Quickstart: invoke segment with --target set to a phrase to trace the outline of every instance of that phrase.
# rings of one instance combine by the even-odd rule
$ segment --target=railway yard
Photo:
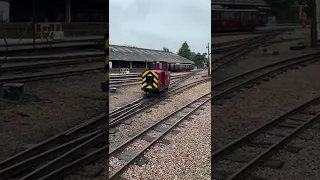
[[[266,34],[238,35],[232,35],[233,39],[224,40],[224,37],[212,37],[213,48],[212,54],[216,48],[225,48],[223,46],[231,46],[236,43],[241,44],[236,48],[212,57],[212,119],[212,157],[212,179],[238,179],[242,178],[251,179],[292,179],[296,180],[305,179],[318,179],[319,165],[319,140],[319,105],[320,85],[318,79],[319,73],[318,50],[310,48],[310,30],[297,27],[281,31],[270,31]],[[249,38],[256,38],[249,41],[240,41]]]
[[[309,47],[310,29],[295,27],[287,27],[252,33],[221,35],[212,36],[212,75],[209,79],[206,70],[196,70],[189,72],[171,73],[171,82],[168,90],[159,97],[145,97],[141,88],[141,74],[122,76],[114,75],[110,76],[110,86],[117,90],[109,94],[109,114],[106,114],[106,102],[108,94],[101,91],[100,83],[104,81],[103,66],[103,54],[100,40],[83,40],[77,45],[66,48],[43,49],[39,52],[18,51],[16,46],[3,52],[4,58],[0,60],[0,84],[13,83],[18,87],[23,82],[25,91],[18,101],[0,98],[0,180],[11,179],[63,179],[67,180],[112,179],[194,179],[198,180],[211,179],[219,180],[244,178],[249,179],[281,179],[306,180],[317,179],[320,165],[319,157],[320,127],[318,120],[320,110],[319,55],[319,49]]]
[[[103,54],[99,51],[100,41],[94,43],[65,48],[44,48],[35,52],[26,52],[15,47],[3,52],[4,56],[1,62],[1,74],[0,83],[4,85],[12,83],[18,87],[24,82],[24,91],[18,101],[1,98],[1,119],[0,179],[9,179],[13,178],[26,179],[106,179],[109,174],[111,179],[119,176],[130,179],[155,177],[155,179],[187,177],[191,175],[195,177],[201,172],[204,179],[208,179],[210,175],[210,126],[210,80],[206,75],[206,71],[171,73],[171,85],[169,91],[159,98],[145,98],[141,89],[141,74],[136,74],[124,76],[111,75],[110,86],[117,88],[117,93],[110,93],[110,114],[105,113],[107,94],[101,91],[100,83],[104,81],[103,68]],[[159,173],[170,167],[173,173],[175,163],[186,164],[176,153],[182,153],[186,156],[190,155],[190,151],[183,151],[187,145],[195,150],[199,146],[207,146],[196,157],[190,156],[188,162],[190,166],[186,169],[182,168],[180,174],[172,173],[165,177],[157,177]],[[149,159],[147,163],[141,167],[134,164],[134,160],[139,160],[139,156],[133,157],[129,156],[136,151],[141,151],[142,159]],[[172,159],[176,157],[171,166],[166,166],[159,161],[167,161],[169,151]],[[200,165],[206,168],[205,173],[203,168],[195,169],[194,159],[198,160]],[[206,126],[206,130],[193,132],[194,127],[202,129]],[[127,162],[118,156],[122,154],[127,158]],[[204,121],[198,121],[197,112]],[[109,128],[106,123],[110,115]],[[195,143],[199,137],[202,141]],[[107,155],[114,156],[108,160]],[[153,142],[149,139],[158,138]],[[154,173],[147,173],[150,169]],[[143,141],[144,137],[150,140]],[[197,116],[192,120],[191,116]],[[109,162],[111,166],[107,169]]]

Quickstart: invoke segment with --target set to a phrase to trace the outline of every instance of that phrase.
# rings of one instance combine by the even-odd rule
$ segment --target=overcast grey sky
[[[211,43],[211,21],[211,0],[109,0],[110,17],[109,18],[110,23],[109,27],[110,31],[110,44],[117,45],[127,44],[143,48],[157,49],[162,50],[163,47],[167,47],[171,51],[176,53],[179,49],[184,41],[187,41],[192,52],[207,52],[206,47],[208,42]]]

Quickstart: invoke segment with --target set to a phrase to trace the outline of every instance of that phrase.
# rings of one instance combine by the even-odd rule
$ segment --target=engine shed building
[[[46,0],[0,0],[1,5],[0,10],[0,16],[2,21],[11,22],[30,22],[31,18],[35,13],[35,19],[40,22],[46,21],[51,22],[68,22],[66,23],[75,22],[108,22],[108,1],[104,0],[92,0],[88,1],[68,0],[56,0],[52,1]]]
[[[110,62],[109,64],[110,68],[110,72],[118,72],[120,67],[121,68],[129,68],[131,73],[132,72],[141,72],[145,69],[146,69],[148,61],[149,62],[160,61],[164,61],[169,63],[178,64],[194,64],[194,62],[187,59],[176,54],[172,52],[168,52],[161,50],[157,50],[141,48],[124,46],[114,45],[110,45],[109,49],[110,53]]]
[[[66,36],[77,36],[90,35],[92,36],[103,35],[108,32],[109,7],[108,1],[104,0],[87,0],[85,1],[71,0],[5,0],[0,0],[0,37],[19,38],[23,36],[23,38],[32,38],[33,28],[32,22],[34,18],[35,23],[53,23],[58,24]]]

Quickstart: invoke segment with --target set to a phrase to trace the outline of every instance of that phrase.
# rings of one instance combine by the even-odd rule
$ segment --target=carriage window
[[[227,16],[227,12],[223,12],[221,13],[222,15],[222,19],[224,19],[229,18]]]
[[[167,64],[163,64],[163,70],[168,70]]]
[[[161,71],[163,67],[162,63],[159,63],[159,68]]]
[[[234,12],[234,19],[239,19],[240,17],[240,12]]]
[[[242,17],[240,18],[247,20],[251,19],[251,13],[249,12],[242,12]]]
[[[213,11],[212,12],[212,19],[215,20],[221,19],[221,12]]]

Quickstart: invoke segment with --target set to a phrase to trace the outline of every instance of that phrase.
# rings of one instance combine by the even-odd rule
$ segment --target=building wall
[[[88,1],[68,0],[36,0],[36,19],[38,22],[42,22],[46,20],[50,22],[69,22],[67,17],[70,17],[71,22],[107,22],[108,18],[108,1],[104,1],[92,0]],[[33,6],[32,4],[33,0],[11,0],[10,3],[11,4],[10,9],[11,10],[10,17],[10,22],[29,22],[32,20],[29,18],[33,16]],[[67,15],[70,13],[70,16]]]
[[[0,22],[8,22],[10,18],[9,19],[10,11],[10,3],[7,1],[5,1],[1,0],[0,3]]]

